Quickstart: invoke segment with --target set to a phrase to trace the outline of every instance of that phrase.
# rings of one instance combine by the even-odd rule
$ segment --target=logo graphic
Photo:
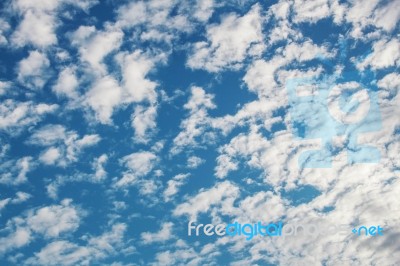
[[[321,149],[305,151],[300,156],[298,160],[300,168],[327,168],[332,167],[332,157],[340,151],[333,144],[333,139],[338,136],[346,138],[343,149],[347,150],[348,163],[377,163],[380,158],[380,151],[375,147],[363,144],[358,140],[361,134],[381,130],[381,119],[379,110],[377,89],[373,73],[369,71],[357,72],[338,71],[333,74],[320,77],[312,77],[294,78],[287,80],[286,84],[289,100],[289,107],[294,135],[301,139],[321,139]],[[327,64],[326,60],[322,61]]]
[[[352,231],[354,235],[355,234],[359,236],[361,235],[370,236],[382,236],[383,234],[383,228],[379,225],[377,226],[372,226],[368,227],[364,226],[360,226],[357,230],[355,227]]]

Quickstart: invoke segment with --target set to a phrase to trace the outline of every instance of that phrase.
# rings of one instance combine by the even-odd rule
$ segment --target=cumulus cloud
[[[76,76],[75,69],[72,67],[66,67],[59,73],[58,78],[56,83],[52,88],[53,92],[58,96],[67,97],[72,99],[77,98],[78,95],[77,90],[78,84],[79,86],[78,80]]]
[[[35,50],[30,52],[27,58],[20,61],[18,67],[18,81],[28,88],[33,90],[38,89],[42,89],[46,83],[49,77],[49,70],[50,62],[45,54]]]
[[[26,245],[33,241],[37,235],[33,235],[36,233],[45,238],[55,238],[60,235],[75,231],[78,227],[80,223],[81,214],[77,208],[71,204],[71,200],[67,199],[62,201],[60,205],[52,205],[28,211],[26,215],[21,217],[15,217],[8,221],[7,225],[2,233],[2,237],[0,239],[0,253],[4,254],[12,250]]]
[[[178,193],[179,189],[185,182],[189,174],[179,174],[175,176],[172,179],[168,180],[167,184],[167,188],[165,189],[163,194],[165,202],[166,201],[170,201],[170,200],[174,195]]]
[[[172,231],[173,223],[169,222],[167,222],[162,224],[160,231],[154,233],[146,232],[142,233],[141,236],[142,242],[145,244],[150,244],[156,242],[164,242],[171,239],[172,237]]]
[[[232,205],[235,200],[239,195],[239,188],[235,185],[228,181],[223,181],[225,182],[218,183],[214,186],[208,189],[199,191],[199,193],[188,199],[187,202],[179,204],[174,210],[173,213],[176,217],[177,216],[187,215],[191,220],[195,221],[197,217],[200,213],[209,212],[212,207],[220,206],[224,206],[224,209],[220,212],[230,213]]]
[[[57,240],[49,243],[33,256],[26,261],[26,265],[66,265],[89,264],[94,261],[98,261],[114,255],[117,248],[123,247],[124,234],[126,230],[126,225],[122,223],[115,223],[110,229],[110,231],[106,231],[102,234],[98,236],[90,236],[86,241],[86,245],[81,245],[65,240]]]
[[[18,185],[27,182],[28,178],[27,175],[30,171],[34,169],[36,165],[32,160],[34,158],[27,156],[20,159],[14,160],[9,160],[2,163],[2,170],[0,173],[0,183],[10,185]]]
[[[380,40],[374,43],[373,48],[373,52],[369,55],[361,62],[356,66],[362,70],[369,66],[374,69],[379,69],[386,68],[394,66],[400,66],[400,41],[396,39],[392,39],[390,40]]]
[[[114,111],[119,105],[121,103],[122,91],[117,82],[112,76],[105,76],[94,83],[92,88],[86,93],[85,98],[85,102],[93,109],[95,113],[96,119],[105,124],[111,124],[112,122],[111,117]]]
[[[205,160],[199,157],[195,156],[190,156],[188,159],[187,164],[188,168],[194,169],[198,167],[205,162]]]
[[[204,69],[211,72],[216,72],[222,69],[236,69],[240,67],[247,56],[256,56],[261,54],[264,48],[264,44],[262,32],[262,18],[259,5],[254,5],[248,13],[241,17],[235,14],[230,14],[222,19],[220,24],[208,26],[206,35],[207,41],[198,42],[194,44],[193,51],[188,60],[187,65],[192,68],[197,69]]]
[[[155,167],[155,163],[157,162],[157,157],[154,153],[146,151],[137,152],[123,157],[120,162],[125,166],[128,170],[124,172],[122,178],[117,181],[115,185],[118,187],[124,187],[134,183],[138,182],[138,178],[143,177],[149,174],[151,170]],[[149,182],[148,185],[152,185]]]
[[[189,101],[183,107],[189,111],[189,116],[181,122],[180,126],[182,130],[173,140],[174,146],[171,151],[174,155],[180,152],[184,147],[191,146],[196,146],[196,138],[200,136],[204,132],[205,128],[209,125],[208,110],[216,108],[215,103],[214,105],[213,100],[214,96],[205,92],[202,88],[195,86],[191,88],[191,95]]]
[[[56,104],[47,104],[41,103],[37,104],[31,101],[24,102],[20,102],[10,99],[6,99],[0,107],[0,130],[8,132],[17,135],[28,126],[34,125],[40,121],[43,120],[46,114],[50,114],[57,110],[59,106]]]
[[[70,38],[72,45],[76,46],[79,50],[80,58],[83,63],[86,63],[90,66],[92,75],[105,75],[107,72],[107,68],[103,61],[106,56],[113,51],[119,48],[122,43],[123,33],[120,29],[111,26],[107,27],[104,31],[96,30],[95,26],[80,26],[76,31],[70,34]]]
[[[41,146],[47,149],[41,153],[39,157],[40,161],[48,165],[56,165],[65,167],[65,166],[78,160],[79,155],[83,149],[97,144],[101,138],[97,134],[85,135],[80,139],[79,136],[75,131],[68,131],[63,125],[46,125],[33,133],[27,143],[33,145]]]

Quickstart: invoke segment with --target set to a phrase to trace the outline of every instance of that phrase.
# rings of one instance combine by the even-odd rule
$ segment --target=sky
[[[400,31],[400,2],[396,0],[310,0],[252,1],[174,0],[124,1],[106,0],[3,0],[0,7],[0,265],[377,265],[398,265],[400,256],[400,154]],[[189,221],[200,224],[276,222],[289,223],[344,225],[345,234],[322,231],[318,237],[302,235],[291,237],[255,237],[248,241],[242,236],[188,236]],[[379,226],[383,228],[383,236],[359,235],[352,233],[352,228]]]

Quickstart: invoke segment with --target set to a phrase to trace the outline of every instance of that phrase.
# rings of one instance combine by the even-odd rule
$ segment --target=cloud
[[[126,30],[133,30],[141,41],[150,41],[154,43],[162,43],[171,45],[174,40],[178,39],[181,33],[186,33],[193,30],[193,24],[191,20],[194,17],[187,14],[195,13],[197,19],[206,19],[206,18],[210,12],[210,5],[205,0],[203,4],[199,3],[198,12],[194,12],[192,6],[189,6],[185,3],[179,3],[175,1],[153,1],[135,1],[119,7],[117,13],[118,15],[116,25],[125,29]],[[140,31],[136,31],[139,27],[143,29]]]
[[[195,156],[190,156],[187,161],[187,164],[188,168],[195,169],[199,167],[199,166],[205,162],[205,160],[199,157]]]
[[[141,106],[136,106],[134,110],[134,112],[132,116],[132,125],[135,131],[134,140],[135,142],[144,143],[145,143],[150,139],[151,133],[156,127],[157,126],[156,122],[157,108],[154,106],[146,107],[148,108]]]
[[[163,194],[165,202],[166,201],[170,201],[173,196],[178,193],[179,189],[185,182],[189,174],[179,174],[175,176],[172,179],[168,180],[167,184],[167,188],[165,189]]]
[[[79,84],[78,80],[76,76],[75,69],[72,67],[66,67],[59,73],[58,78],[56,83],[52,88],[53,92],[58,96],[66,97],[72,99],[77,98],[78,96],[77,88]]]
[[[85,97],[85,103],[88,105],[95,111],[96,119],[100,122],[104,124],[111,124],[112,122],[111,117],[115,108],[117,108],[121,102],[122,98],[122,91],[117,82],[112,76],[106,76],[96,81],[92,88],[86,93]]]
[[[400,41],[396,39],[392,39],[390,40],[379,40],[373,44],[373,52],[369,55],[361,62],[356,66],[361,70],[362,70],[369,66],[373,69],[379,69],[386,68],[394,66],[400,66]]]
[[[58,16],[58,12],[65,9],[67,6],[81,9],[87,12],[97,1],[95,0],[86,0],[82,1],[68,0],[57,1],[53,0],[43,1],[40,3],[34,3],[24,0],[12,1],[12,10],[15,11],[15,15],[23,17],[22,18],[13,34],[12,33],[11,40],[16,47],[21,47],[29,45],[32,45],[38,48],[45,48],[49,46],[57,44],[58,42],[56,31],[59,25],[62,24]]]
[[[0,81],[0,96],[6,94],[6,93],[9,89],[11,87],[11,83],[9,82],[4,81]]]
[[[47,104],[41,103],[37,104],[31,101],[24,102],[20,102],[10,99],[6,99],[0,107],[0,130],[7,132],[13,135],[17,135],[27,127],[34,125],[40,121],[43,120],[46,114],[54,113],[59,107],[57,104]]]
[[[213,109],[217,107],[213,102],[214,96],[205,92],[202,88],[194,86],[191,89],[191,95],[189,100],[184,106],[185,109],[189,111],[189,116],[182,121],[180,126],[182,130],[173,140],[174,145],[171,151],[172,154],[176,154],[181,152],[184,147],[191,146],[196,146],[196,138],[202,134],[209,123],[208,112],[207,114],[208,109]]]
[[[310,1],[299,0],[295,1],[294,2],[293,8],[295,13],[294,18],[294,22],[298,23],[301,22],[305,22],[314,23],[324,18],[329,17],[330,13],[329,4],[327,0],[314,0]]]
[[[28,245],[32,241],[39,235],[45,238],[56,238],[61,235],[74,231],[78,228],[80,221],[80,216],[82,215],[76,207],[71,204],[71,200],[65,200],[61,201],[61,205],[52,205],[36,209],[31,209],[23,216],[15,217],[7,222],[7,224],[1,234],[8,233],[7,235],[0,238],[0,254],[4,254],[14,249]]]
[[[47,13],[39,9],[29,9],[23,12],[23,19],[18,26],[16,30],[13,34],[11,38],[12,43],[18,47],[22,47],[26,45],[31,44],[37,47],[46,47],[57,43],[57,38],[55,32],[57,22],[54,16]]]
[[[97,182],[104,180],[107,176],[107,173],[105,169],[104,168],[104,164],[106,164],[108,160],[108,158],[107,154],[102,154],[102,155],[94,160],[93,165],[95,171],[93,179]]]
[[[61,205],[54,205],[46,207],[41,208],[37,210],[32,214],[28,216],[26,221],[29,228],[33,231],[41,234],[47,238],[52,238],[57,237],[61,234],[67,232],[71,232],[77,230],[80,222],[80,219],[78,211],[74,206],[70,206],[70,200],[65,200],[61,202]]]
[[[27,182],[28,179],[27,174],[36,167],[36,163],[32,162],[33,157],[27,156],[17,160],[10,160],[2,163],[2,170],[0,173],[0,183],[10,185],[18,185]]]
[[[116,223],[111,228],[109,232],[105,231],[102,235],[87,237],[86,244],[82,246],[72,242],[64,240],[58,240],[49,243],[33,256],[26,261],[26,265],[85,265],[113,256],[118,248],[122,248],[124,246],[123,242],[124,234],[126,230],[126,225],[122,223]]]
[[[228,181],[223,181],[225,182],[218,183],[211,188],[204,190],[199,191],[199,193],[192,197],[187,200],[187,202],[179,204],[173,211],[173,215],[178,216],[187,215],[191,220],[195,221],[199,213],[210,212],[212,207],[220,206],[224,206],[224,208],[221,212],[229,213],[231,211],[233,203],[239,195],[239,188],[235,185]]]
[[[49,72],[50,62],[45,54],[38,51],[31,51],[28,56],[28,57],[20,61],[18,65],[18,81],[26,87],[33,90],[42,89],[46,83],[49,77]]]
[[[121,53],[116,56],[116,58],[119,63],[121,67],[122,75],[123,79],[124,97],[124,102],[130,103],[141,102],[145,101],[151,103],[155,103],[157,94],[155,90],[157,83],[146,78],[146,77],[153,68],[157,60],[163,61],[165,56],[161,53],[160,55],[156,55],[152,58],[151,56],[144,54],[141,50],[137,50],[129,54],[125,53]]]
[[[152,233],[148,232],[145,232],[141,234],[141,238],[143,243],[147,245],[150,244],[160,242],[164,242],[171,239],[172,237],[172,231],[173,223],[169,222],[165,222],[167,223],[163,223],[159,232]]]
[[[254,5],[248,13],[241,17],[235,14],[230,14],[223,18],[219,25],[212,25],[207,27],[207,41],[198,42],[194,44],[192,52],[186,64],[191,68],[196,69],[204,69],[210,72],[217,72],[224,69],[236,69],[241,67],[243,62],[247,56],[260,56],[264,48],[264,44],[262,32],[262,18],[259,5]]]
[[[128,170],[124,172],[122,178],[117,181],[115,185],[118,187],[124,187],[138,182],[138,178],[144,177],[149,174],[151,170],[155,167],[155,163],[157,162],[157,157],[154,153],[146,151],[137,152],[123,157],[120,161]],[[147,183],[147,185],[152,185],[151,183]]]
[[[69,164],[77,161],[80,154],[83,149],[96,145],[101,139],[97,134],[85,135],[81,138],[79,136],[75,131],[68,131],[63,125],[47,125],[35,131],[27,142],[29,144],[48,148],[42,152],[39,158],[42,163],[49,165],[56,165],[64,167]]]
[[[80,60],[84,63],[88,63],[90,67],[90,73],[95,76],[98,75],[105,75],[107,72],[107,68],[103,61],[106,56],[120,47],[124,35],[122,31],[119,29],[110,25],[102,31],[97,29],[93,26],[81,26],[74,32],[69,35],[72,45],[77,47],[79,51],[80,56]]]

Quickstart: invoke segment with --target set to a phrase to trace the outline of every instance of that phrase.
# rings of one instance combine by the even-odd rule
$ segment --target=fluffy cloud
[[[28,57],[20,61],[18,67],[18,81],[22,83],[22,84],[30,89],[39,89],[43,88],[49,77],[49,69],[50,63],[46,55],[38,51],[31,51],[28,56]]]
[[[241,17],[235,14],[231,14],[223,18],[219,25],[212,25],[207,28],[207,42],[196,42],[193,47],[193,52],[188,60],[187,65],[192,68],[197,69],[205,69],[211,72],[216,72],[222,69],[229,68],[235,69],[240,67],[247,56],[251,56],[260,55],[264,48],[262,33],[262,18],[259,5],[255,5],[248,13]]]
[[[95,112],[96,117],[101,123],[108,124],[112,123],[111,117],[115,108],[117,108],[121,102],[122,96],[122,91],[117,82],[113,77],[109,76],[105,76],[95,82],[92,88],[86,93],[85,97],[85,101]]]
[[[143,243],[146,244],[150,244],[156,242],[164,242],[171,239],[172,237],[172,231],[173,223],[169,222],[167,222],[162,224],[160,231],[155,233],[145,232],[141,234],[141,238]]]
[[[185,182],[185,181],[189,175],[190,174],[179,174],[175,176],[172,179],[167,182],[167,187],[163,193],[165,201],[169,201],[177,192],[178,194],[179,189]]]
[[[126,224],[118,223],[113,225],[110,231],[105,231],[102,235],[89,237],[86,241],[86,245],[82,246],[65,240],[58,240],[49,243],[33,256],[26,261],[26,265],[85,265],[114,255],[117,248],[123,247],[124,234],[126,230]]]
[[[144,151],[142,152],[138,152],[125,156],[121,160],[121,162],[128,170],[123,174],[122,178],[117,181],[116,184],[117,187],[123,187],[138,182],[138,178],[145,176],[150,173],[150,172],[154,167],[157,160],[157,157],[153,152]]]
[[[6,99],[0,107],[0,130],[8,132],[17,135],[25,128],[29,126],[34,125],[40,121],[44,118],[46,114],[53,113],[58,107],[58,105],[54,104],[51,105],[42,103],[40,104],[36,104],[32,101],[22,102],[18,102],[11,99]]]
[[[96,134],[86,135],[81,138],[79,136],[75,131],[67,131],[65,127],[60,125],[47,125],[35,131],[27,142],[29,144],[46,147],[46,150],[42,152],[39,158],[43,163],[51,165],[65,166],[78,160],[78,157],[82,150],[88,147],[95,145],[100,141],[100,137]]]
[[[191,87],[191,96],[188,102],[183,107],[189,111],[189,116],[181,122],[181,126],[182,130],[174,139],[174,146],[171,151],[174,154],[181,152],[182,149],[187,146],[196,146],[196,141],[195,139],[203,133],[207,125],[209,125],[208,110],[216,108],[215,104],[213,102],[213,95],[206,93],[203,88],[197,87]]]
[[[202,190],[197,194],[187,200],[187,202],[179,204],[174,210],[173,213],[174,215],[179,216],[185,215],[189,216],[190,220],[196,220],[198,214],[211,211],[211,208],[217,206],[224,206],[223,210],[219,210],[222,212],[229,213],[231,210],[232,205],[235,200],[239,195],[239,188],[232,183],[228,181],[223,181],[225,182],[218,183],[213,187],[206,190]]]
[[[67,67],[61,71],[58,76],[58,78],[56,83],[52,88],[53,92],[59,96],[67,97],[72,99],[77,98],[78,95],[77,90],[78,84],[79,86],[78,80],[75,73],[75,69],[71,67]]]
[[[43,1],[39,3],[34,3],[24,0],[12,1],[12,7],[16,14],[17,15],[23,17],[11,37],[12,43],[18,47],[29,45],[41,48],[45,48],[51,45],[57,44],[58,40],[56,33],[57,27],[61,24],[57,16],[58,12],[68,5],[82,9],[86,11],[98,1],[94,0],[86,0],[82,1],[68,0],[57,1],[53,0]]]
[[[2,170],[0,173],[0,183],[10,185],[18,185],[27,182],[27,174],[37,165],[32,161],[33,157],[27,156],[17,160],[9,160],[1,163]]]
[[[36,209],[37,210],[30,210],[24,217],[14,217],[13,219],[9,220],[2,234],[7,233],[7,235],[0,238],[0,253],[3,254],[9,252],[9,251],[29,244],[38,234],[43,237],[48,238],[55,238],[60,235],[75,231],[78,227],[80,222],[80,216],[81,214],[77,208],[71,204],[71,200],[62,200],[61,205],[52,205]]]
[[[393,39],[391,40],[380,40],[374,43],[373,48],[373,52],[369,55],[361,62],[356,66],[362,70],[370,65],[372,69],[379,69],[386,68],[394,66],[400,66],[400,41],[397,39]]]
[[[98,30],[93,26],[80,26],[75,32],[71,33],[70,38],[72,44],[78,48],[80,56],[81,61],[88,64],[90,66],[91,74],[94,75],[105,75],[107,72],[107,66],[103,63],[103,59],[110,53],[115,50],[121,45],[123,36],[123,32],[119,29],[115,27],[109,26],[103,31]]]

